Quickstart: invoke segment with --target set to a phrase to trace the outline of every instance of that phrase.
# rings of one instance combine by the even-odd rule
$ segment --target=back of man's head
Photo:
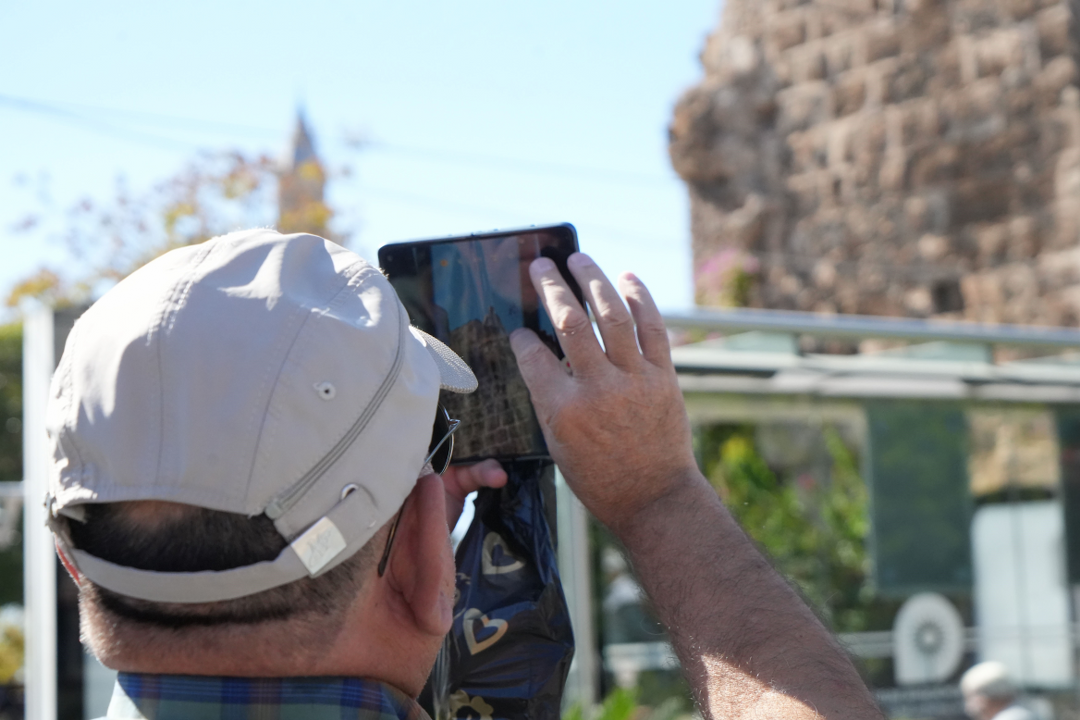
[[[54,379],[48,421],[54,456],[48,503],[61,554],[75,576],[81,579],[84,637],[99,654],[123,652],[148,634],[206,648],[207,637],[250,637],[259,626],[300,627],[313,648],[325,643],[373,570],[373,557],[424,464],[440,388],[469,393],[476,382],[465,364],[437,340],[411,327],[404,309],[381,272],[347,250],[311,235],[282,236],[268,229],[236,233],[167,254],[125,279],[85,313],[73,330]]]
[[[996,700],[1011,699],[1017,695],[1017,689],[1009,674],[1007,666],[1000,662],[994,661],[986,661],[973,666],[963,674],[960,684],[962,692],[966,695],[979,695]]]
[[[975,720],[991,720],[998,712],[1012,703],[1017,695],[1017,687],[1010,677],[1008,669],[1003,663],[995,661],[984,661],[973,666],[961,676],[960,686],[964,699],[966,713]]]

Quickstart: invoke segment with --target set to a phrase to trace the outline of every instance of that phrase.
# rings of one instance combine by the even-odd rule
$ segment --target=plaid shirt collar
[[[198,718],[208,720],[289,720],[294,719],[325,720],[431,720],[414,699],[391,686],[372,680],[336,677],[266,678],[237,678],[119,673],[107,715],[107,719],[174,720]]]

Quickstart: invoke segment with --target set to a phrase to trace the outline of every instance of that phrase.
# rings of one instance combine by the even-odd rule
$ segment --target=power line
[[[284,134],[277,130],[265,127],[83,104],[47,102],[29,98],[0,94],[0,103],[21,111],[49,115],[97,132],[132,141],[196,150],[196,144],[141,131],[126,129],[90,116],[95,114],[121,118],[140,124],[206,133],[227,134],[245,137],[281,138]],[[670,184],[672,178],[655,174],[590,166],[515,158],[479,153],[434,148],[374,140],[345,142],[353,148],[461,166],[488,167],[519,172],[590,178],[601,181],[653,186]]]
[[[190,151],[198,146],[190,143],[158,135],[122,128],[110,123],[84,116],[58,106],[22,98],[0,95],[0,103],[24,111],[47,115],[98,133],[118,138],[122,140],[138,142],[174,150],[179,149]]]
[[[126,118],[136,122],[177,127],[183,129],[207,132],[258,135],[279,138],[281,134],[280,130],[259,126],[231,123],[197,118],[177,116],[150,112],[73,103],[48,103],[4,95],[0,95],[0,102],[11,102],[26,103],[43,108],[60,110],[66,112],[77,111],[102,114]]]

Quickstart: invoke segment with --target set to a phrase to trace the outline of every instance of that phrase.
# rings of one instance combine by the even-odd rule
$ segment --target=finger
[[[479,463],[468,465],[452,465],[444,472],[442,476],[448,497],[462,501],[471,493],[484,487],[493,488],[502,487],[507,482],[507,474],[498,461],[490,458]]]
[[[516,329],[510,336],[511,348],[515,355],[520,373],[529,391],[533,403],[539,411],[537,417],[544,418],[543,408],[550,400],[561,395],[564,387],[570,380],[562,364],[545,344],[529,329]]]
[[[587,370],[606,362],[606,358],[596,338],[587,314],[558,270],[554,262],[548,258],[542,257],[533,261],[530,266],[530,276],[556,331],[560,345],[575,371]]]
[[[568,259],[568,267],[581,287],[584,297],[592,309],[609,359],[617,365],[624,368],[632,367],[640,358],[634,331],[634,321],[615,288],[601,270],[589,256],[582,253],[575,253]]]
[[[451,466],[441,476],[445,488],[447,524],[451,528],[455,527],[463,509],[465,500],[469,494],[484,487],[497,488],[506,484],[508,477],[500,464],[495,459],[489,459],[471,465]]]
[[[637,330],[638,343],[645,358],[654,365],[667,368],[672,366],[670,344],[666,328],[661,315],[651,295],[641,280],[631,273],[624,273],[619,280],[620,288],[633,315]]]

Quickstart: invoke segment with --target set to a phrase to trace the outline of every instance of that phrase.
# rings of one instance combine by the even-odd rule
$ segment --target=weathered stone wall
[[[699,302],[717,301],[716,283],[732,281],[730,254],[746,254],[735,271],[754,276],[742,300],[750,306],[867,314],[954,317],[985,321],[1076,325],[1080,316],[1080,90],[1077,85],[1076,3],[1063,0],[726,0],[723,20],[701,54],[706,78],[679,100],[670,129],[672,164],[689,186],[692,214],[693,257]]]

